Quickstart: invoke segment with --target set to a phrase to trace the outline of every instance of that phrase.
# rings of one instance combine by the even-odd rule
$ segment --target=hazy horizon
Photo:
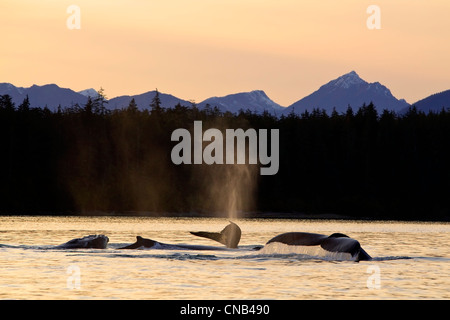
[[[371,14],[366,11],[373,2],[345,0],[339,2],[328,0],[318,1],[194,0],[189,2],[178,0],[159,2],[138,0],[58,1],[4,0],[0,5],[0,19],[4,32],[2,49],[0,53],[0,82],[8,82],[21,87],[54,83],[59,86],[77,91],[103,87],[108,98],[139,94],[156,89],[183,99],[200,102],[210,97],[263,89],[270,98],[283,106],[287,106],[310,94],[329,81],[354,70],[367,82],[379,82],[388,87],[396,98],[413,103],[432,94],[450,89],[450,21],[447,17],[450,10],[450,2],[442,0],[412,2],[404,0],[377,0],[380,11],[381,29],[370,30],[366,23]],[[66,22],[72,15],[66,11],[71,4],[80,7],[80,29],[69,30]]]

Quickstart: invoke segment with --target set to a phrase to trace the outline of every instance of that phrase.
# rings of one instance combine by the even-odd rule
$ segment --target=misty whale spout
[[[108,237],[104,235],[90,235],[82,238],[79,238],[73,239],[67,242],[56,247],[56,248],[61,249],[71,249],[84,248],[88,249],[92,248],[99,249],[104,249],[106,248],[109,241]]]
[[[291,232],[278,235],[267,242],[266,245],[273,243],[280,243],[292,246],[319,246],[326,251],[336,253],[349,253],[354,261],[372,260],[371,256],[363,249],[358,241],[347,236],[347,235],[340,233],[335,233],[329,236],[320,234],[301,232]]]

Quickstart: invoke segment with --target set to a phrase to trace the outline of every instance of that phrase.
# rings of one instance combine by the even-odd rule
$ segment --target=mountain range
[[[55,84],[49,84],[41,86],[34,85],[28,88],[16,87],[9,83],[0,83],[0,95],[9,94],[16,106],[20,105],[26,97],[28,95],[30,102],[30,108],[38,107],[42,108],[47,107],[51,110],[56,110],[60,104],[63,107],[70,107],[75,104],[84,105],[87,101],[87,97],[70,89],[61,88]]]
[[[248,109],[257,113],[262,113],[266,111],[277,116],[293,113],[300,114],[306,110],[311,111],[315,108],[323,109],[329,114],[334,110],[340,113],[345,112],[350,105],[355,111],[364,104],[374,103],[380,113],[384,108],[402,114],[411,106],[403,99],[396,99],[387,87],[377,82],[369,83],[362,79],[354,70],[323,85],[316,91],[287,107],[283,107],[272,100],[261,90],[232,94],[221,97],[212,97],[200,102],[197,106],[201,109],[209,106],[213,108],[217,106],[222,113],[228,111],[234,113]],[[87,102],[88,96],[95,97],[98,92],[92,88],[77,92],[67,88],[62,88],[53,83],[41,86],[34,85],[28,88],[17,87],[9,83],[0,83],[0,95],[9,94],[17,107],[24,99],[28,95],[32,107],[47,107],[51,110],[55,110],[59,107],[70,107],[76,104],[83,105]],[[450,108],[450,90],[431,95],[412,104],[419,110],[425,112],[434,111],[438,112],[443,108]],[[157,91],[150,91],[145,93],[131,96],[125,95],[109,99],[107,105],[108,109],[116,109],[125,108],[133,98],[140,109],[147,109]],[[171,108],[179,103],[185,106],[191,106],[192,102],[164,93],[160,93],[162,107]]]
[[[145,93],[132,96],[128,96],[128,95],[116,97],[109,100],[107,107],[110,109],[119,109],[125,107],[127,107],[132,99],[135,99],[138,108],[142,109],[149,108],[149,106],[156,94],[156,90],[154,91],[150,91]],[[191,106],[191,102],[186,100],[180,99],[172,95],[163,93],[159,93],[160,98],[162,107],[169,108],[173,108],[179,103],[185,106]]]

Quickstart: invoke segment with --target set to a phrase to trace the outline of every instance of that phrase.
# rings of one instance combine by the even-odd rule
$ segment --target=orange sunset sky
[[[77,91],[89,88],[104,88],[108,98],[126,94],[138,94],[158,88],[161,92],[170,93],[180,98],[200,102],[209,97],[260,89],[280,105],[287,106],[318,89],[321,85],[354,69],[365,81],[373,82],[378,81],[387,86],[397,98],[403,98],[412,103],[433,93],[450,89],[450,0],[269,0],[52,0],[0,0],[0,81],[24,87],[54,83]],[[366,11],[371,4],[378,5],[381,11],[381,30],[368,30],[366,23],[370,15]],[[69,30],[66,23],[71,14],[66,11],[71,4],[80,7],[80,29]]]

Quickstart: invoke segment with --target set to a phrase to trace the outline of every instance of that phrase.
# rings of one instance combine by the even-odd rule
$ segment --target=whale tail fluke
[[[373,258],[362,248],[361,247],[357,257],[356,261],[369,261],[373,259]]]
[[[193,235],[210,239],[226,245],[226,244],[223,238],[224,238],[222,234],[217,232],[207,232],[201,231],[199,232],[189,232]]]
[[[350,253],[355,259],[355,261],[366,261],[372,259],[370,255],[363,249],[358,241],[347,236],[347,235],[340,233],[334,233],[322,242],[321,247],[325,249],[333,252],[337,252],[341,251]]]
[[[230,221],[230,224],[223,229],[220,233],[214,232],[206,232],[202,231],[198,232],[189,232],[196,236],[207,238],[218,242],[224,245],[228,248],[237,248],[241,237],[241,230],[238,225]]]
[[[274,242],[277,242],[294,246],[319,246],[323,249],[329,252],[336,252],[349,253],[356,261],[371,260],[371,256],[363,249],[358,241],[347,236],[347,235],[340,233],[335,233],[329,236],[320,234],[301,232],[291,232],[278,235],[267,242],[267,244]]]

